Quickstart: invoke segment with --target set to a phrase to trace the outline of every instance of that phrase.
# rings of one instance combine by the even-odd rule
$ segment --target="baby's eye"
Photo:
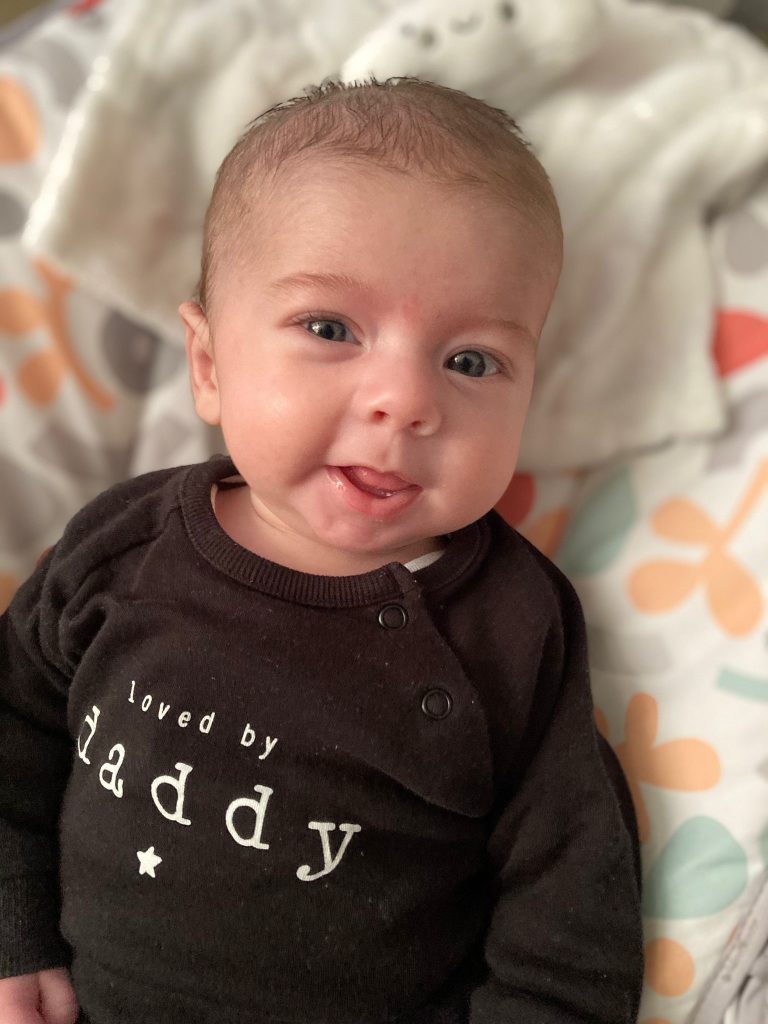
[[[490,355],[474,350],[468,350],[457,354],[449,359],[447,365],[461,373],[473,377],[481,377],[494,375],[500,372],[500,366]]]
[[[328,341],[348,341],[353,337],[344,324],[338,321],[327,319],[316,319],[303,322],[309,332],[322,339]]]

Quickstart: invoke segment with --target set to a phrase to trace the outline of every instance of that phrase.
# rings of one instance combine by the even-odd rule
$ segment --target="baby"
[[[148,474],[111,489],[81,511],[11,604],[0,630],[0,1019],[3,1024],[166,1024],[384,1024],[630,1024],[637,1015],[642,969],[637,843],[623,776],[594,726],[581,610],[573,589],[555,567],[492,511],[513,476],[534,375],[536,347],[558,279],[563,244],[557,206],[546,175],[507,115],[461,93],[410,78],[345,86],[331,83],[272,109],[252,124],[219,170],[207,217],[199,301],[181,305],[196,413],[221,428],[229,454],[195,466]]]

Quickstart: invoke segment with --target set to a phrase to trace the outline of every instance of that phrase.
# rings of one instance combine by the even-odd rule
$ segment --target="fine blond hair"
[[[201,269],[196,298],[204,310],[209,305],[217,269],[226,256],[238,258],[244,249],[256,204],[267,191],[281,168],[317,152],[370,163],[390,171],[420,175],[450,189],[483,191],[532,217],[556,245],[558,260],[562,246],[562,230],[558,206],[549,178],[513,119],[505,112],[460,91],[410,76],[378,82],[374,78],[350,84],[329,80],[267,110],[251,122],[219,167],[205,219]]]

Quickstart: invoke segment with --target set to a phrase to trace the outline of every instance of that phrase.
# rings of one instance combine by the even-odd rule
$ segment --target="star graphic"
[[[155,867],[162,862],[162,858],[156,855],[154,851],[154,846],[150,846],[146,851],[137,851],[137,856],[140,863],[139,874],[147,874],[155,879]]]

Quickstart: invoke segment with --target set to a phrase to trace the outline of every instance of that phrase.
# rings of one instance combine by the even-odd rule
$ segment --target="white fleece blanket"
[[[332,74],[344,78],[414,74],[465,90],[507,110],[518,119],[555,183],[566,230],[566,258],[561,286],[542,338],[538,377],[519,467],[533,471],[585,468],[665,441],[714,433],[724,426],[724,407],[711,352],[713,315],[718,306],[708,232],[720,212],[738,205],[768,170],[768,53],[744,32],[695,11],[632,0],[363,0],[124,0],[119,22],[80,99],[27,227],[24,241],[32,250],[72,274],[108,303],[170,336],[181,338],[175,307],[192,289],[198,273],[201,223],[216,167],[246,123],[265,108]]]

